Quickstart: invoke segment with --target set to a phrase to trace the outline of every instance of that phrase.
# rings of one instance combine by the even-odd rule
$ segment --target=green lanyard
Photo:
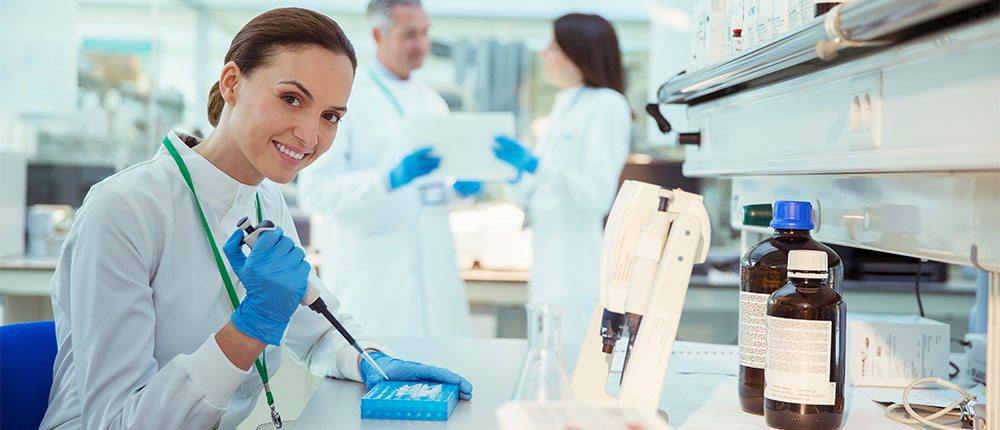
[[[394,106],[401,117],[405,116],[404,111],[400,103],[377,75],[373,68],[369,65],[368,69],[371,77]]]
[[[191,191],[203,225],[204,231],[214,255],[219,272],[222,278],[234,310],[241,304],[218,248],[212,235],[211,230],[198,199],[191,177],[186,165],[168,137],[164,137],[163,144],[176,163],[184,179]],[[273,396],[269,387],[269,381],[266,363],[266,354],[262,353],[260,358],[255,361],[255,366],[261,378],[266,395],[267,401],[272,413],[272,420],[277,428],[281,428],[281,420],[275,408]],[[256,196],[256,211],[258,223],[263,220],[259,196],[258,192]]]

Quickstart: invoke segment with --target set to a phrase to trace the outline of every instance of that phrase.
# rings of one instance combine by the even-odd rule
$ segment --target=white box
[[[970,377],[975,381],[984,384],[986,383],[987,360],[987,333],[967,333],[964,340],[970,344],[967,348],[966,352],[968,361],[967,366]]]
[[[848,318],[848,366],[851,382],[854,386],[905,387],[916,378],[935,377],[947,380],[949,372],[950,328],[948,324],[913,315],[880,315],[849,313]]]

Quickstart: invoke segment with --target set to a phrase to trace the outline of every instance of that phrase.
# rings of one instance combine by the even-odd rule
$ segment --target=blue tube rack
[[[447,421],[458,402],[458,385],[427,382],[405,381],[382,381],[366,393],[361,400],[361,418],[366,419],[439,421]],[[440,385],[440,391],[432,395],[416,396],[412,395],[413,388],[432,389]],[[422,384],[424,387],[414,387]]]

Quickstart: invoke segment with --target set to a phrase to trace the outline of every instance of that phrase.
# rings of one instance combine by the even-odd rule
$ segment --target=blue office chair
[[[5,430],[26,429],[37,429],[46,411],[53,377],[53,365],[57,350],[54,321],[35,322],[0,326],[0,428]]]

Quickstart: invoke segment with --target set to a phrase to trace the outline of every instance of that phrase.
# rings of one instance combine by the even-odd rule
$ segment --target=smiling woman
[[[353,81],[353,62],[346,56],[333,53],[325,47],[313,45],[272,48],[262,67],[250,67],[250,73],[235,60],[227,61],[212,97],[222,101],[215,131],[195,150],[232,177],[246,184],[257,184],[265,177],[279,183],[286,183],[292,180],[297,172],[325,152],[333,141],[339,120],[346,114],[346,104]]]
[[[328,292],[306,261],[288,207],[274,182],[288,182],[329,148],[344,115],[356,68],[354,49],[338,25],[326,16],[300,8],[272,9],[250,21],[234,38],[217,83],[211,90],[208,114],[215,129],[203,142],[174,130],[163,139],[163,147],[152,159],[130,167],[91,188],[65,241],[53,280],[52,298],[58,345],[49,406],[41,429],[118,428],[234,428],[248,416],[270,377],[281,364],[283,345],[315,374],[362,381],[357,354],[323,316],[298,308],[308,284],[313,286],[362,348],[386,351],[382,343],[365,333],[353,317],[339,311],[339,301]],[[244,253],[244,232],[234,227],[244,217],[272,220],[279,228],[260,234],[249,256]],[[458,385],[458,375],[440,373]],[[406,380],[406,374],[391,374],[391,379]],[[272,394],[266,393],[275,418]]]
[[[344,116],[357,62],[352,45],[337,25],[327,17],[304,9],[289,8],[271,11],[250,21],[235,37],[227,54],[220,79],[209,92],[208,119],[217,129],[195,150],[239,181],[248,184],[258,183],[265,177],[279,183],[292,181],[296,173],[328,149],[334,138],[337,123]],[[231,153],[234,148],[243,157],[234,157]]]

